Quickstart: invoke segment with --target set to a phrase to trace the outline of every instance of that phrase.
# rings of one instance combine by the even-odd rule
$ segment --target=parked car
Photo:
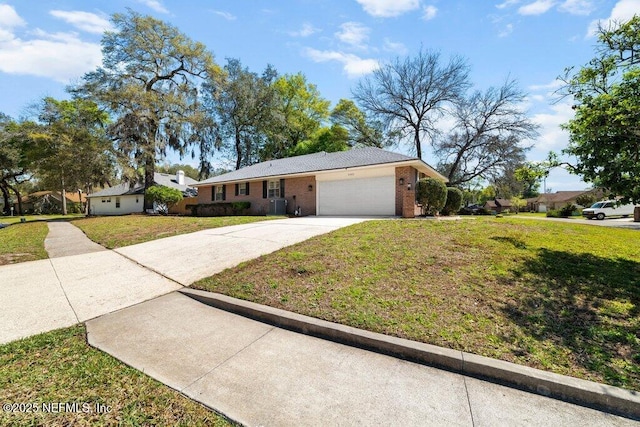
[[[633,215],[635,206],[633,204],[619,205],[618,206],[616,200],[606,200],[597,202],[589,208],[584,208],[581,214],[589,219],[597,218],[599,220],[603,220],[605,217],[620,216],[626,217],[627,216]]]

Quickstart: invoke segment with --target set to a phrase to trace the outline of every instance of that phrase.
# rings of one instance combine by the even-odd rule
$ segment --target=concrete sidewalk
[[[89,343],[238,422],[249,425],[290,426],[361,425],[456,425],[469,426],[566,425],[630,426],[638,424],[628,419],[418,364],[285,330],[210,307],[178,293],[171,294],[86,322]]]
[[[90,240],[79,228],[67,221],[51,221],[47,223],[49,232],[45,239],[44,245],[50,259],[55,258],[97,252],[106,251],[107,249],[100,245]]]
[[[92,242],[76,227],[66,222],[49,222],[50,232],[45,241],[45,246],[51,259],[0,266],[0,344],[32,335],[71,325],[157,297],[235,265],[319,234],[323,234],[365,220],[353,218],[309,218],[302,218],[268,221],[213,229],[167,238],[110,251]]]

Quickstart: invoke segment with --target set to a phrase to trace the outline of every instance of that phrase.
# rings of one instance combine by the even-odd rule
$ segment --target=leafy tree
[[[459,98],[453,111],[455,123],[453,130],[433,143],[436,155],[440,160],[439,169],[449,180],[451,185],[459,185],[478,178],[494,179],[504,173],[509,166],[520,163],[524,160],[528,147],[523,146],[523,141],[537,136],[537,126],[526,115],[520,106],[526,96],[511,79],[499,88],[493,87],[484,92],[477,91],[465,98]]]
[[[562,127],[570,133],[570,142],[564,153],[576,157],[576,165],[568,165],[571,172],[581,175],[584,181],[594,183],[606,189],[612,195],[622,196],[622,203],[640,203],[640,58],[637,53],[640,48],[640,16],[636,15],[630,20],[608,29],[599,28],[599,42],[596,57],[576,71],[572,68],[567,69],[563,79],[566,84],[563,93],[574,98],[575,117]]]
[[[164,157],[168,150],[175,150],[182,156],[195,146],[200,147],[200,167],[206,172],[210,165],[208,158],[211,151],[219,146],[215,123],[202,106],[200,93],[203,81],[219,74],[219,69],[214,62],[212,55],[203,44],[191,40],[175,27],[149,16],[143,16],[130,10],[126,14],[116,13],[111,17],[116,31],[106,32],[102,40],[103,64],[95,71],[85,74],[81,85],[72,90],[76,94],[88,97],[107,109],[115,119],[109,131],[117,146],[125,175],[131,179],[138,179],[134,175],[138,167],[143,167],[145,188],[152,186],[156,160]],[[151,208],[151,201],[145,197],[145,208]]]
[[[429,214],[436,215],[445,206],[447,195],[447,186],[441,181],[434,178],[423,178],[416,183],[416,196],[417,200],[422,206],[423,214]]]
[[[20,188],[20,184],[30,177],[28,165],[24,154],[28,143],[28,137],[29,131],[26,126],[22,126],[5,114],[0,113],[0,191],[2,195],[4,203],[4,213],[9,215],[10,211],[11,201],[10,193],[14,194],[18,203],[18,215],[23,213]]]
[[[310,139],[298,143],[291,153],[293,155],[299,155],[308,154],[325,151],[326,152],[346,151],[349,147],[348,143],[349,137],[348,131],[341,126],[335,124],[329,128],[325,127],[321,128],[312,134]]]
[[[447,191],[446,202],[443,208],[443,214],[448,216],[449,215],[457,213],[460,209],[462,205],[463,197],[463,193],[460,189],[453,187],[447,187]]]
[[[178,171],[182,170],[186,176],[196,180],[205,179],[200,175],[200,171],[196,168],[190,165],[186,164],[171,164],[166,163],[156,166],[156,172],[164,173],[172,175],[176,175]]]
[[[273,87],[277,95],[277,106],[275,112],[281,117],[282,121],[276,122],[269,132],[268,140],[260,154],[260,161],[285,157],[289,156],[300,142],[310,139],[315,132],[320,128],[324,120],[328,118],[330,102],[321,96],[316,86],[307,82],[306,77],[301,73],[291,75],[283,75],[274,82]]]
[[[481,190],[478,197],[479,203],[480,205],[484,205],[487,201],[495,199],[497,196],[496,188],[492,185],[489,185]]]
[[[221,143],[235,160],[235,169],[258,162],[269,131],[282,121],[281,117],[277,114],[278,102],[277,94],[273,86],[277,75],[276,70],[269,65],[261,76],[249,71],[238,59],[227,59],[227,63],[224,68],[224,78],[220,79],[214,75],[207,84],[206,105],[220,124]]]
[[[347,130],[348,134],[348,140],[347,142],[349,147],[364,146],[370,146],[382,148],[391,144],[392,139],[389,135],[385,136],[383,130],[383,125],[379,122],[372,122],[368,120],[364,112],[359,109],[353,101],[341,98],[332,111],[330,117],[333,124],[338,125]]]
[[[425,138],[433,137],[436,133],[436,120],[444,115],[445,109],[462,96],[468,87],[468,66],[462,58],[454,57],[446,64],[442,64],[438,53],[421,50],[413,57],[397,58],[375,70],[372,75],[361,80],[353,91],[353,95],[356,101],[364,110],[382,123],[387,130],[397,133],[401,137],[411,138],[418,158],[422,158],[422,146]]]
[[[584,193],[576,198],[576,203],[581,206],[585,207],[589,207],[594,204],[597,200],[596,196],[592,193]]]
[[[105,135],[105,129],[108,119],[107,114],[99,109],[94,102],[82,99],[66,100],[61,101],[47,96],[41,103],[38,113],[39,127],[29,135],[32,142],[28,151],[29,159],[36,170],[40,182],[46,187],[59,189],[62,195],[62,213],[66,215],[67,211],[65,192],[69,190],[76,192],[79,188],[89,194],[94,185],[108,184],[114,175],[112,145]]]
[[[527,201],[525,199],[516,196],[511,198],[511,202],[512,206],[516,213],[518,212],[527,205]]]
[[[154,204],[155,204],[157,209],[160,213],[167,214],[172,206],[181,201],[183,198],[182,192],[176,189],[158,185],[154,185],[146,190],[145,193],[146,197]]]
[[[548,177],[549,171],[549,165],[539,162],[528,162],[519,167],[515,171],[515,177],[519,182],[523,184],[523,188],[522,197],[527,198],[535,197],[539,195],[540,181]]]

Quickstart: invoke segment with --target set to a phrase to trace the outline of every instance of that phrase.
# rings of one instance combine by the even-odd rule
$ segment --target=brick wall
[[[302,177],[285,179],[285,191],[284,195],[287,202],[287,214],[292,214],[299,205],[303,216],[316,215],[316,184],[314,175],[308,177]],[[251,202],[250,213],[254,215],[264,215],[268,214],[269,208],[269,198],[263,198],[263,180],[249,182],[249,195],[235,195],[235,184],[226,184],[225,197],[224,203],[230,203],[242,201],[246,201]],[[199,187],[198,194],[198,204],[208,204],[215,203],[211,197],[213,187]],[[313,187],[309,192],[309,185]]]
[[[408,218],[413,218],[415,215],[415,185],[416,171],[413,167],[407,166],[402,167],[398,167],[395,169],[396,179],[396,215]],[[401,177],[404,181],[404,185],[399,184]],[[411,190],[408,189],[408,184],[411,184]]]

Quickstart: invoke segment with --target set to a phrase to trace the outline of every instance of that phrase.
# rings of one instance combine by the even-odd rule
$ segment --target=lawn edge
[[[279,327],[339,343],[462,374],[587,407],[600,410],[635,420],[640,420],[640,393],[612,386],[540,370],[486,357],[368,331],[323,320],[215,293],[194,289],[184,288],[177,291],[182,294],[207,305]]]

